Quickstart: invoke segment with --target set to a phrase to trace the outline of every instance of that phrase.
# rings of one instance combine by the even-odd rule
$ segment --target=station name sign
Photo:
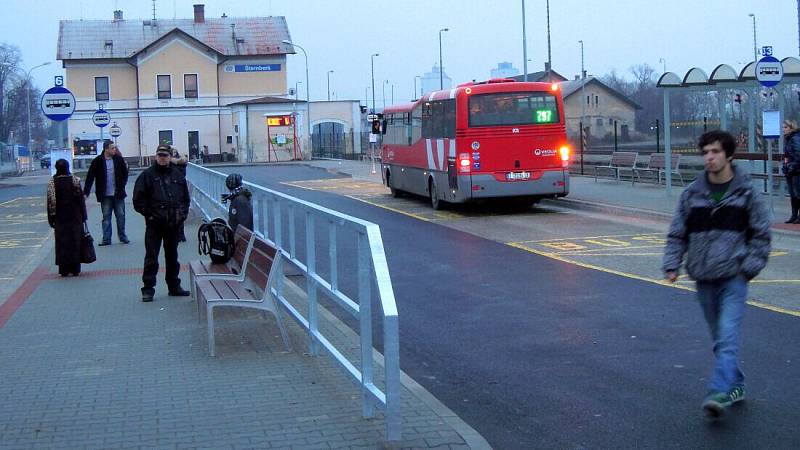
[[[281,64],[244,64],[240,65],[225,65],[224,71],[228,73],[257,72],[276,72],[281,71]]]

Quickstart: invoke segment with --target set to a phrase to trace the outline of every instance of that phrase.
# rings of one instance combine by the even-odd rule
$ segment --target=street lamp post
[[[371,72],[372,94],[372,111],[371,111],[374,115],[375,111],[375,91],[374,70],[374,57],[379,56],[379,53],[375,53],[371,55]]]
[[[523,77],[523,81],[528,82],[528,74],[527,63],[528,59],[527,56],[526,33],[526,25],[525,4],[525,0],[522,0],[522,28],[523,62],[523,69],[524,73]]]
[[[439,30],[439,60],[440,82],[440,90],[443,89],[443,68],[442,45],[442,33],[449,31],[449,28],[444,28]]]
[[[551,55],[550,18],[550,11],[549,0],[546,0],[546,8],[547,30],[547,38],[548,58],[546,74],[548,83],[550,80],[551,82],[550,78],[552,62]]]
[[[27,146],[29,157],[29,169],[32,170],[33,159],[32,144],[31,119],[30,112],[31,108],[30,104],[31,86],[30,80],[31,74],[35,69],[52,64],[48,61],[33,67],[26,72],[25,80],[26,92],[27,132]],[[10,66],[9,64],[4,63],[1,65]]]
[[[662,74],[666,73],[666,62],[665,58],[659,58],[659,62],[662,63]]]
[[[303,47],[288,40],[283,40],[282,43],[301,49],[304,55],[305,62],[306,86],[307,101],[306,108],[306,122],[307,138],[310,143],[311,135],[310,100],[309,75],[309,69],[307,52]],[[305,148],[308,150],[308,147]]]
[[[422,94],[421,90],[422,90],[421,84],[420,87],[420,94],[418,98],[417,95],[417,78],[420,78],[420,84],[421,82],[421,77],[419,76],[414,76],[414,89],[413,93],[412,100],[414,99],[421,98]]]
[[[758,58],[757,54],[757,49],[756,28],[756,17],[754,13],[751,13],[747,15],[752,18],[753,28],[753,46],[754,58],[754,62],[757,62]]]
[[[578,40],[581,48],[581,114],[579,138],[581,139],[580,145],[581,149],[581,174],[583,174],[583,161],[585,150],[584,142],[585,140],[584,134],[585,112],[585,96],[586,72],[584,68],[584,44],[583,40]]]
[[[330,95],[330,75],[335,72],[333,70],[329,70],[327,73],[327,100],[329,101],[331,100]]]

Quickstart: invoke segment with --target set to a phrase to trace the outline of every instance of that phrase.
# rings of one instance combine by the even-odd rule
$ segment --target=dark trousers
[[[159,266],[158,260],[160,249],[163,244],[165,254],[166,272],[165,278],[169,291],[174,291],[180,287],[178,253],[177,249],[178,243],[178,226],[174,225],[158,224],[149,222],[146,227],[145,238],[145,254],[143,274],[142,277],[143,285],[142,292],[153,293],[156,283]]]

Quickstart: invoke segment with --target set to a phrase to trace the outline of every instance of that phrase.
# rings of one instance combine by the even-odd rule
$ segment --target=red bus
[[[384,183],[395,197],[405,192],[429,197],[433,209],[441,209],[444,203],[461,203],[484,199],[511,198],[536,204],[541,198],[566,196],[569,191],[568,164],[569,160],[562,95],[557,84],[530,82],[517,82],[511,79],[494,79],[489,81],[463,84],[454,89],[431,92],[415,102],[385,108],[381,168]]]

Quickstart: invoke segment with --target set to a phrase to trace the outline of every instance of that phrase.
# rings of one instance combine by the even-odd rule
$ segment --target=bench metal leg
[[[214,305],[208,302],[206,311],[207,317],[208,344],[208,350],[209,356],[214,357],[215,355],[215,344],[213,316],[213,311]]]

